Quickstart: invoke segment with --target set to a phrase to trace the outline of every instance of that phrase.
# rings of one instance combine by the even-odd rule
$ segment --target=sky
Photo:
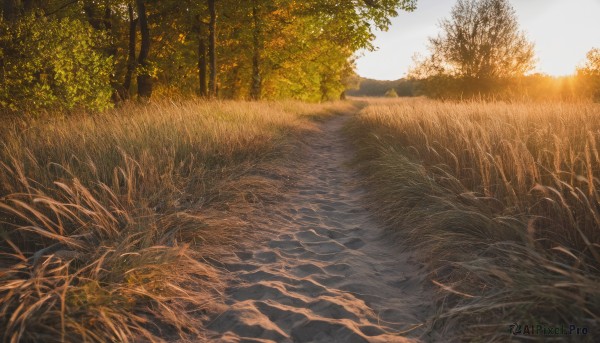
[[[537,60],[536,71],[556,76],[573,74],[577,65],[584,63],[586,53],[594,47],[600,48],[600,0],[510,0],[518,16],[521,29],[535,45]],[[413,12],[401,12],[398,17],[392,19],[392,25],[387,32],[377,31],[374,44],[377,48],[375,52],[362,51],[356,63],[358,75],[365,77],[382,80],[394,80],[404,77],[412,64],[412,57],[416,53],[426,56],[428,37],[434,37],[440,32],[439,25],[440,19],[448,18],[455,0],[417,0],[417,9]]]

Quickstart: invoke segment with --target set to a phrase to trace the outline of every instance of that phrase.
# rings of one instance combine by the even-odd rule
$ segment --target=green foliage
[[[69,110],[77,108],[84,108],[92,110],[103,110],[111,105],[110,100],[111,95],[110,80],[112,69],[112,61],[110,57],[104,57],[94,46],[105,38],[88,25],[78,20],[65,18],[57,20],[41,16],[28,15],[13,23],[0,22],[1,56],[3,66],[2,85],[0,92],[0,107],[14,111],[35,111],[43,109]]]
[[[389,24],[389,17],[396,15],[398,10],[412,10],[416,1],[395,0],[379,1],[377,6],[361,1],[309,1],[301,2],[289,0],[258,1],[221,0],[217,5],[218,17],[218,35],[217,39],[219,94],[220,98],[248,99],[251,95],[254,27],[253,6],[258,6],[259,24],[260,75],[263,99],[294,99],[315,102],[339,98],[354,70],[352,55],[357,49],[370,48],[374,29],[386,29]],[[206,36],[208,17],[204,3],[190,3],[190,15],[182,16],[181,11],[173,11],[169,2],[148,6],[151,15],[161,13],[163,21],[153,23],[153,55],[160,69],[158,76],[159,88],[171,88],[173,84],[185,93],[198,88],[197,62],[198,32],[203,30]],[[199,25],[197,14],[203,23]]]
[[[262,3],[260,9],[261,36],[260,51],[260,64],[262,84],[262,99],[295,99],[313,102],[338,99],[345,88],[344,81],[352,74],[353,66],[351,58],[354,51],[346,43],[345,39],[333,39],[331,33],[340,24],[330,20],[325,20],[316,13],[307,9],[308,3],[300,4],[293,1],[282,0],[270,3]],[[252,63],[253,53],[251,3],[236,6],[223,4],[222,13],[224,18],[238,18],[240,19],[222,21],[219,32],[220,96],[227,98],[249,98],[252,81]]]
[[[79,108],[101,110],[111,105],[110,98],[129,98],[129,91],[136,88],[137,75],[150,75],[156,94],[167,96],[199,93],[201,86],[199,71],[206,69],[209,47],[209,13],[206,1],[143,1],[148,20],[149,42],[141,55],[141,32],[139,6],[133,6],[130,18],[128,4],[134,3],[120,0],[96,1],[86,0],[66,3],[61,7],[52,2],[15,2],[15,11],[1,25],[0,39],[2,44],[0,60],[3,64],[0,107],[14,111],[35,111],[47,109],[68,110]],[[358,49],[371,49],[375,30],[387,30],[391,19],[401,10],[415,9],[416,0],[310,1],[279,0],[265,1],[218,0],[216,4],[217,19],[216,54],[217,94],[219,98],[236,99],[262,98],[267,99],[296,99],[314,102],[339,99],[354,69],[353,56]],[[135,34],[131,40],[131,28]]]
[[[309,0],[304,3],[302,11],[311,15],[314,19],[326,24],[329,28],[328,33],[333,40],[353,50],[364,49],[372,50],[374,47],[371,43],[374,37],[374,32],[377,30],[386,31],[391,23],[390,18],[398,15],[398,10],[413,11],[416,7],[417,0],[363,0],[359,1],[349,0]]]

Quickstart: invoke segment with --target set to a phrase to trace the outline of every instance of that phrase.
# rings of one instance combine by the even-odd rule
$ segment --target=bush
[[[399,96],[394,88],[390,88],[385,94],[385,97],[392,98],[396,98]]]
[[[111,90],[110,83],[110,75],[112,71],[112,58],[105,56],[95,49],[95,45],[105,38],[87,24],[77,20],[65,19],[57,20],[31,15],[9,24],[0,19],[0,58],[2,86],[0,90],[0,108],[5,111],[69,110],[76,109],[102,110],[110,107]]]

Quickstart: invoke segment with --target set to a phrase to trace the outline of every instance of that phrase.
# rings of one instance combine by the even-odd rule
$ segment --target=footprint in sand
[[[265,264],[273,263],[277,261],[280,257],[281,256],[272,251],[262,251],[264,252],[259,252],[254,254],[254,258],[258,263]]]
[[[291,272],[298,277],[305,277],[309,275],[316,274],[324,274],[326,273],[323,269],[318,266],[314,264],[306,263],[308,264],[302,264],[291,268]]]
[[[339,131],[348,117],[338,117],[323,124],[321,133],[309,142],[305,159],[298,172],[302,189],[290,190],[279,210],[265,213],[266,223],[285,223],[269,241],[246,251],[236,251],[225,265],[235,277],[225,293],[227,308],[208,322],[209,338],[216,342],[344,342],[417,342],[423,331],[409,329],[422,323],[428,314],[431,296],[423,288],[424,272],[412,260],[412,254],[403,253],[381,238],[380,231],[361,202],[363,191],[358,188],[356,176],[343,165],[353,157]],[[274,232],[272,228],[265,228],[265,232]]]
[[[320,235],[316,233],[314,229],[310,229],[308,230],[299,232],[295,234],[294,233],[294,237],[299,241],[304,242],[322,242],[327,241],[330,239],[329,237]]]
[[[344,246],[350,249],[357,250],[355,249],[359,249],[366,245],[366,244],[362,239],[358,238],[352,238],[347,241],[348,242],[343,243]]]

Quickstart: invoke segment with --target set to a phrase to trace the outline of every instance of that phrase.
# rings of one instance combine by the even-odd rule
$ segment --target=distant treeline
[[[378,80],[366,78],[356,77],[353,83],[353,88],[346,90],[346,95],[357,97],[380,97],[389,96],[389,91],[394,90],[397,96],[404,97],[409,97],[419,95],[419,80],[400,79],[391,81],[385,80]]]
[[[483,79],[438,75],[414,81],[416,85],[414,94],[440,99],[468,99],[509,100],[561,100],[565,101],[576,100],[600,100],[600,80],[598,76],[579,73],[577,75],[556,77],[537,73],[524,76],[490,79]]]
[[[391,81],[385,80],[378,80],[356,77],[351,88],[346,91],[346,95],[357,97],[406,97],[423,96],[440,99],[467,99],[476,98],[506,100],[572,100],[591,99],[600,102],[600,78],[592,75],[579,74],[571,76],[555,77],[538,73],[520,77],[490,80],[481,80],[461,78],[446,76],[434,76],[423,79],[405,78]]]

